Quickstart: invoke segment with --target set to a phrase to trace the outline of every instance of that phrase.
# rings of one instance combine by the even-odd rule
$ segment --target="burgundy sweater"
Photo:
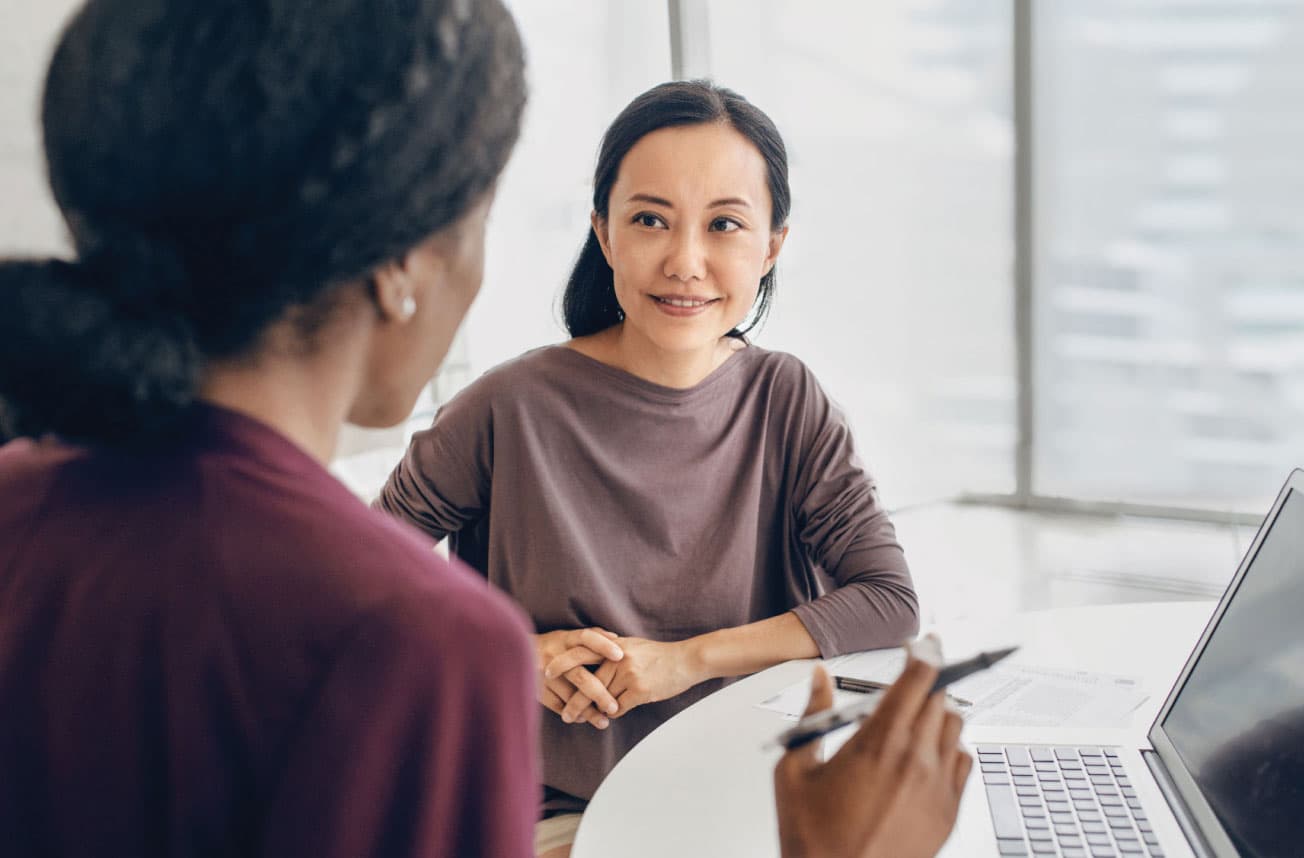
[[[807,368],[792,356],[748,345],[692,389],[673,389],[654,384],[559,345],[535,350],[486,374],[443,407],[429,430],[417,434],[376,504],[437,538],[454,534],[454,550],[525,607],[539,631],[598,625],[624,635],[671,641],[763,619],[791,610],[801,619],[824,655],[899,644],[917,631],[918,611],[912,581],[893,527],[854,449],[848,425]],[[666,719],[720,686],[707,682],[673,699],[639,707],[601,731],[543,712],[544,784],[573,796],[589,798],[603,777],[632,746]]]
[[[78,855],[529,856],[537,807],[536,718],[528,627],[517,609],[465,570],[436,558],[426,538],[362,505],[312,458],[270,428],[233,412],[200,406],[183,440],[143,453],[82,449],[50,441],[17,441],[0,448],[0,835],[4,854]]]

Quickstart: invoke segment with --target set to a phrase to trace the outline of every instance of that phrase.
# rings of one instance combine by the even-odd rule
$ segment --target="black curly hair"
[[[525,96],[521,42],[510,14],[495,0],[89,0],[64,31],[47,75],[42,114],[49,181],[76,248],[76,260],[19,260],[0,263],[0,438],[51,432],[72,440],[121,444],[155,437],[171,428],[191,404],[205,362],[249,354],[269,324],[291,316],[306,330],[321,324],[343,284],[355,283],[457,219],[495,182],[517,138]]]

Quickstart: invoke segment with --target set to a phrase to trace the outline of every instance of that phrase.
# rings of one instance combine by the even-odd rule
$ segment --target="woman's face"
[[[714,349],[722,336],[742,322],[755,302],[761,278],[772,269],[787,230],[771,231],[771,205],[765,161],[755,146],[733,128],[720,122],[660,129],[641,138],[623,158],[609,198],[606,221],[594,214],[593,225],[613,273],[616,297],[625,315],[625,333],[635,333],[663,352],[689,352]]]

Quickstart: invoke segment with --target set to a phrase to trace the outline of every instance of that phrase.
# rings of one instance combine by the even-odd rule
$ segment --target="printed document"
[[[1075,670],[1003,663],[952,684],[947,691],[960,702],[959,710],[969,724],[1038,727],[1126,727],[1132,714],[1148,697],[1137,678]],[[891,683],[904,667],[904,652],[898,648],[850,654],[825,661],[825,667],[831,676],[840,675]],[[790,685],[756,706],[778,713],[788,720],[799,720],[809,697],[809,680]],[[834,707],[858,700],[864,695],[836,690]]]

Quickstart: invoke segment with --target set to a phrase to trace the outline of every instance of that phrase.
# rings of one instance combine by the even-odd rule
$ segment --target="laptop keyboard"
[[[1001,856],[1061,856],[1065,858],[1161,858],[1164,854],[1126,773],[1117,749],[1093,747],[1006,745],[978,745],[977,754]]]

